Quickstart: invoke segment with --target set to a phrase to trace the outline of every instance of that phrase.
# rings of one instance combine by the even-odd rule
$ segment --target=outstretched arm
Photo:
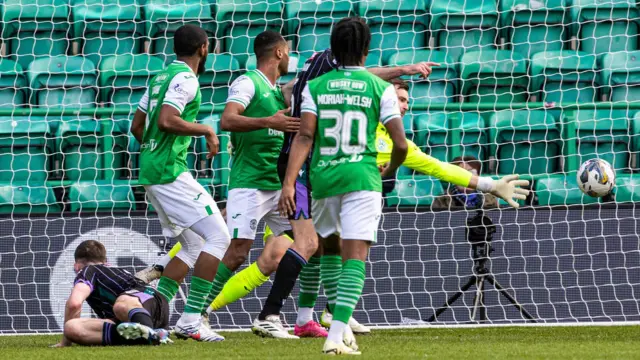
[[[425,79],[430,75],[432,71],[432,67],[441,65],[439,63],[431,62],[421,62],[415,64],[400,66],[379,67],[369,68],[368,71],[386,81],[402,76],[419,75]]]
[[[78,282],[74,286],[70,295],[66,303],[65,310],[65,315],[64,320],[65,324],[69,321],[80,317],[83,303],[88,298],[92,291],[90,286],[86,283],[82,282]],[[60,343],[55,346],[58,347],[71,346],[72,342],[64,335]]]

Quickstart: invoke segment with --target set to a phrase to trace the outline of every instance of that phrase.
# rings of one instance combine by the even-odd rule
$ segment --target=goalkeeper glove
[[[519,180],[519,175],[507,175],[500,179],[496,180],[486,177],[479,177],[478,182],[477,189],[483,192],[487,192],[506,201],[510,205],[515,208],[520,207],[516,200],[525,200],[528,195],[529,195],[530,191],[521,187],[530,185],[528,180]]]

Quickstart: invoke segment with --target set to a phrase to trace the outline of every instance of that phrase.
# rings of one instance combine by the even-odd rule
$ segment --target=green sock
[[[205,306],[209,304],[206,302],[208,294],[211,292],[212,282],[206,280],[195,276],[192,276],[191,283],[189,293],[187,297],[187,302],[184,311],[186,313],[191,313],[200,314]]]
[[[213,280],[211,289],[206,300],[206,305],[212,304],[216,297],[219,295],[227,281],[231,278],[232,272],[227,266],[220,262],[214,280]],[[203,314],[207,310],[207,306],[203,310]]]
[[[343,268],[341,255],[324,255],[321,259],[320,271],[322,282],[327,299],[327,303],[331,313],[333,313],[336,302],[338,287],[338,283]]]
[[[298,306],[306,308],[314,308],[318,295],[320,287],[320,257],[312,256],[302,270],[299,276],[299,280],[300,290],[298,300]]]
[[[352,315],[353,311],[359,300],[364,286],[365,276],[365,264],[363,261],[355,259],[348,259],[343,265],[342,273],[339,280],[337,299],[333,314],[333,319],[347,324]]]
[[[159,281],[156,290],[166,298],[168,303],[174,298],[177,293],[179,289],[179,283],[172,279],[164,276],[162,276]]]

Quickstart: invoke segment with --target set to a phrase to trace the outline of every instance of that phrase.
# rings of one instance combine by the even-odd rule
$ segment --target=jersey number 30
[[[327,156],[336,155],[340,149],[347,155],[359,154],[365,151],[367,143],[367,115],[361,111],[349,111],[343,112],[336,110],[320,110],[319,115],[319,120],[334,120],[336,125],[324,129],[324,137],[335,139],[335,146],[324,146],[320,148],[320,153]],[[357,144],[353,144],[351,140],[352,134],[352,124],[357,121]]]

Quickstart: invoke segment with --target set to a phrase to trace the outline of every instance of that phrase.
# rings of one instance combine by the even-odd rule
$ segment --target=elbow
[[[167,120],[161,117],[158,120],[157,125],[159,130],[165,132],[169,130],[170,128]]]
[[[72,299],[68,299],[70,300],[67,300],[66,305],[67,309],[72,313],[80,312],[82,307],[82,302],[79,302]]]
[[[220,120],[220,127],[222,131],[232,131],[228,117],[223,114]]]
[[[395,146],[396,150],[400,153],[406,155],[408,152],[408,145],[406,141],[402,141],[404,142],[396,143]]]

